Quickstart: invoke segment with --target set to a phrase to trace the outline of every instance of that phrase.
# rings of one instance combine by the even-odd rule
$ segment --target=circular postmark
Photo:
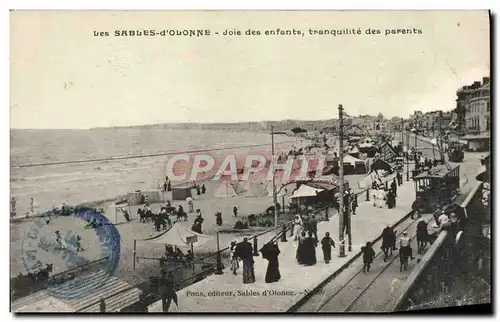
[[[89,208],[73,208],[67,206],[60,211],[48,211],[41,217],[34,221],[22,239],[21,250],[23,264],[29,275],[33,276],[36,280],[45,279],[48,293],[56,298],[63,300],[78,300],[94,293],[96,289],[109,281],[119,265],[120,253],[120,235],[116,228],[105,216],[95,209]],[[85,257],[87,240],[94,238],[93,242],[99,245],[97,260],[90,260]],[[54,264],[50,262],[66,263],[67,269],[63,272],[54,274],[53,269]],[[66,228],[53,225],[53,221],[59,217],[66,222]],[[91,250],[96,253],[95,245]],[[85,236],[81,237],[83,231]]]

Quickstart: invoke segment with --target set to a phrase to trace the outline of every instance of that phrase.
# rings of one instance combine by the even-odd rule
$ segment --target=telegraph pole
[[[417,136],[417,128],[415,128],[414,139],[415,151],[416,155],[418,151],[417,149],[417,145],[418,141]],[[417,126],[419,126],[419,124],[417,121]]]
[[[278,227],[278,220],[277,199],[276,191],[275,172],[276,174],[275,167],[275,161],[274,140],[274,130],[272,125],[271,124],[271,128],[272,154],[272,160],[273,164],[271,165],[273,170],[272,184],[273,192],[274,213],[275,217],[275,227]]]
[[[338,108],[339,112],[339,186],[339,195],[340,193],[339,202],[339,238],[340,242],[339,249],[339,257],[345,257],[345,244],[344,235],[345,227],[343,206],[344,208],[344,185],[343,162],[343,112],[343,108],[340,103]]]
[[[407,166],[407,171],[406,180],[409,181],[409,160],[410,152],[410,137],[409,132],[412,132],[410,131],[405,131],[406,137],[407,153],[408,153],[406,162]],[[415,158],[416,158],[416,155],[412,156]],[[416,154],[416,149],[415,152]],[[416,162],[415,159],[414,161]]]
[[[441,110],[439,113],[439,148],[440,158],[443,162],[444,161],[443,136],[442,125],[442,121],[443,115]]]

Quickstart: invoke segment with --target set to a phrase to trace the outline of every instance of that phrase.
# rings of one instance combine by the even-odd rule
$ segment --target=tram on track
[[[436,166],[415,176],[414,181],[416,194],[416,198],[420,198],[421,203],[424,207],[423,212],[431,212],[436,209],[448,204],[458,195],[460,187],[459,165],[454,167],[448,164]]]

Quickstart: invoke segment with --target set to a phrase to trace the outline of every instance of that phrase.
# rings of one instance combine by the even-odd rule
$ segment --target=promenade
[[[339,225],[337,215],[330,216],[330,220],[318,223],[318,239],[323,237],[328,231],[336,243],[337,248],[332,251],[332,260],[328,265],[324,261],[320,245],[316,248],[317,264],[312,266],[303,266],[298,264],[295,257],[296,253],[297,242],[287,236],[288,242],[278,242],[281,253],[279,257],[281,280],[275,283],[266,284],[264,280],[268,261],[259,256],[255,258],[255,268],[256,282],[251,284],[243,284],[241,264],[237,275],[233,275],[229,268],[225,268],[223,275],[212,275],[177,292],[179,303],[178,307],[172,302],[169,312],[285,312],[319,284],[352,260],[360,251],[362,246],[368,241],[372,241],[380,236],[382,229],[387,225],[393,225],[409,213],[411,204],[415,198],[414,186],[412,181],[403,180],[403,185],[397,188],[397,208],[390,209],[373,207],[373,201],[365,201],[365,194],[358,196],[359,207],[352,217],[352,251],[348,252],[346,246],[346,256],[342,258],[338,257],[338,235]],[[162,305],[160,300],[149,306],[149,312],[162,312]],[[323,218],[324,211],[316,217]]]

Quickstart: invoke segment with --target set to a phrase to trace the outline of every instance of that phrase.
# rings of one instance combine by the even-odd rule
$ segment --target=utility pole
[[[443,142],[442,124],[443,114],[441,110],[439,113],[439,148],[440,158],[443,162],[444,161]]]
[[[410,132],[412,131],[405,131],[406,139],[407,150],[408,154],[406,164],[407,162],[407,174],[406,178],[408,182],[409,180],[409,168],[410,144]],[[416,151],[415,149],[415,153],[413,156],[416,160]],[[417,161],[415,160],[414,160],[415,162]],[[415,135],[416,137],[416,132]]]
[[[271,166],[272,166],[273,172],[272,182],[273,194],[274,211],[275,219],[275,227],[278,227],[278,220],[277,199],[276,190],[275,173],[276,175],[275,166],[275,161],[274,140],[274,129],[272,125],[271,126],[271,131],[272,151],[272,161],[270,162],[273,162]]]
[[[338,108],[339,112],[339,186],[339,195],[340,193],[339,202],[339,238],[340,242],[339,249],[339,257],[345,257],[345,244],[344,235],[345,227],[343,206],[344,208],[344,185],[343,162],[343,112],[343,108],[340,103]]]
[[[415,138],[414,136],[415,153],[415,162],[416,164],[416,160],[418,151],[417,143],[418,144],[417,132],[416,130],[414,134]],[[419,122],[417,124],[420,128],[420,122]]]

